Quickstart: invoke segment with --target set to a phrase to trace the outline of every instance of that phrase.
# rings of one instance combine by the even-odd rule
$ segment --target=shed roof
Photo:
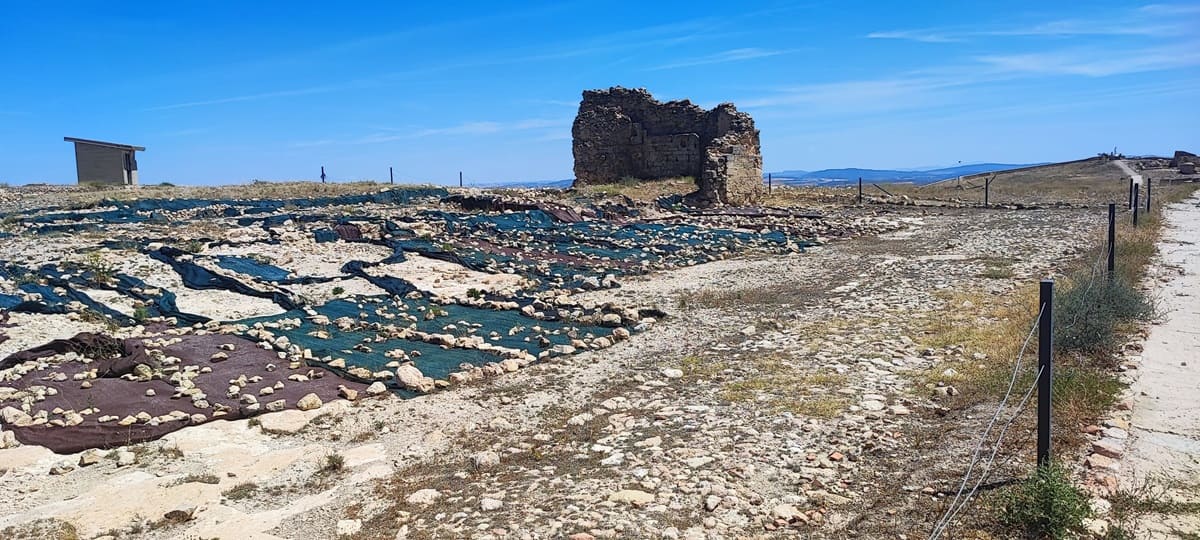
[[[145,151],[145,147],[124,144],[116,143],[69,137],[64,137],[64,141],[78,143],[128,150]]]

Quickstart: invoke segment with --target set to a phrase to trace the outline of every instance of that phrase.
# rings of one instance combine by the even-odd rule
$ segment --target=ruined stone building
[[[753,202],[764,192],[759,134],[750,116],[726,102],[708,111],[685,100],[662,103],[656,100],[644,89],[615,88],[585,91],[572,131],[574,160],[575,185],[614,183],[629,178],[644,180],[689,176],[696,179],[698,190],[689,197],[692,202],[700,204],[745,204]]]

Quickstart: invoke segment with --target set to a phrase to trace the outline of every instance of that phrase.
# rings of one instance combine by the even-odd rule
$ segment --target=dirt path
[[[1128,175],[1134,178],[1134,183],[1139,185],[1143,182],[1143,177],[1132,169],[1125,160],[1118,160],[1114,163],[1120,168]]]
[[[1161,263],[1168,274],[1179,274],[1160,289],[1160,306],[1167,316],[1164,323],[1153,327],[1145,343],[1140,377],[1131,387],[1135,397],[1124,479],[1128,488],[1135,489],[1146,485],[1165,487],[1169,497],[1197,500],[1197,482],[1200,478],[1200,357],[1200,283],[1200,197],[1194,196],[1181,203],[1170,206],[1167,212],[1167,227],[1160,245]],[[1142,525],[1152,538],[1171,538],[1169,531],[1200,531],[1200,515],[1148,520]]]

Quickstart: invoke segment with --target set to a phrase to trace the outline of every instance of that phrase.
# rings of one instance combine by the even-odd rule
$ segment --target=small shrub
[[[1122,326],[1141,321],[1148,321],[1155,316],[1155,307],[1145,294],[1120,277],[1109,278],[1101,274],[1084,275],[1079,279],[1073,279],[1055,298],[1055,345],[1057,350],[1064,352],[1077,352],[1087,354],[1102,354],[1114,351],[1119,344]]]
[[[150,316],[149,310],[144,306],[140,306],[134,309],[133,318],[140,323],[148,319]]]
[[[198,240],[190,240],[184,247],[184,251],[195,254],[195,253],[199,253],[204,250],[205,244]]]
[[[481,290],[476,288],[469,288],[466,293],[467,297],[472,299],[483,298],[485,293]]]
[[[1001,517],[1003,523],[1021,530],[1030,537],[1060,540],[1083,531],[1083,520],[1091,516],[1091,511],[1087,494],[1072,483],[1067,472],[1057,464],[1039,468],[1036,474],[1003,496],[1003,509]]]
[[[106,284],[110,282],[114,279],[116,270],[114,265],[107,261],[101,253],[94,251],[87,254],[81,264],[84,270],[90,274],[90,280],[96,284]]]
[[[339,286],[335,286],[331,291],[334,296],[339,296],[345,293],[345,289],[343,287]]]

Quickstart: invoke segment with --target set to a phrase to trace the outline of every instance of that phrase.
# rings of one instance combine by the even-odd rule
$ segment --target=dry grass
[[[80,537],[75,527],[67,522],[52,518],[35,520],[18,526],[11,526],[0,530],[0,537],[15,540],[78,540]]]
[[[1095,159],[1078,162],[1054,164],[1028,170],[996,173],[991,184],[989,201],[993,204],[1046,204],[1060,202],[1087,204],[1126,200],[1128,187],[1124,180],[1128,177],[1114,163]],[[908,184],[890,184],[885,187],[896,196],[908,196],[915,199],[955,199],[982,203],[984,198],[984,176],[972,176],[960,181],[953,179],[920,186]]]
[[[369,181],[364,181],[324,184],[312,181],[295,181],[275,182],[256,181],[245,184],[218,186],[182,186],[144,185],[134,189],[122,187],[104,187],[96,189],[71,189],[67,196],[73,206],[83,209],[104,200],[127,200],[173,198],[197,198],[220,199],[230,198],[247,199],[283,199],[336,196],[378,192],[383,189],[399,189],[425,187],[430,185],[392,184]]]
[[[846,385],[850,381],[846,375],[832,372],[816,372],[806,371],[795,365],[791,358],[773,354],[763,354],[737,363],[736,377],[722,382],[717,395],[720,400],[729,403],[748,403],[769,411],[790,413],[803,416],[826,418],[835,416],[843,410],[848,403],[845,398],[835,394],[836,390]],[[685,369],[685,375],[693,375],[694,369]]]
[[[696,191],[696,184],[694,179],[690,177],[676,177],[657,180],[645,180],[627,179],[619,183],[581,186],[574,190],[584,194],[608,196],[623,196],[638,201],[654,201],[663,196],[682,195]]]

